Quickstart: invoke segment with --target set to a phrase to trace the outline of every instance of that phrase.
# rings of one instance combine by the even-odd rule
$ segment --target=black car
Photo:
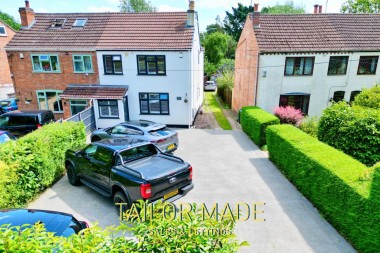
[[[0,130],[4,130],[9,132],[15,136],[20,137],[37,129],[44,125],[55,121],[55,118],[53,112],[49,110],[17,110],[0,115]]]
[[[55,236],[62,236],[67,237],[73,234],[78,234],[82,230],[89,227],[87,223],[83,221],[79,221],[70,214],[54,211],[41,210],[33,209],[8,209],[6,210],[0,210],[0,225],[6,224],[10,224],[12,226],[21,226],[25,224],[33,225],[37,223],[43,223],[46,231],[55,233]]]
[[[75,185],[82,183],[103,195],[107,197],[112,197],[115,204],[124,203],[123,209],[127,209],[134,202],[141,200],[148,200],[151,202],[161,199],[168,201],[173,201],[187,194],[194,187],[192,181],[192,168],[189,164],[178,157],[164,153],[152,143],[145,141],[132,138],[116,138],[112,139],[107,139],[92,143],[83,148],[71,149],[66,152],[66,159],[65,163],[68,177],[70,184]],[[121,206],[115,205],[116,211],[119,212]]]

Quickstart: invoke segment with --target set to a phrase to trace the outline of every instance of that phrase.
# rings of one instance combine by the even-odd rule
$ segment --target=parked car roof
[[[148,130],[151,130],[159,128],[166,127],[166,125],[164,124],[154,122],[145,120],[134,120],[132,121],[127,121],[120,124],[121,125],[126,124],[135,126],[144,128]]]
[[[60,236],[69,226],[73,218],[71,214],[61,212],[44,210],[32,209],[8,209],[4,210],[0,210],[0,224],[9,224],[12,226],[20,226],[26,224],[30,224],[43,223],[47,231],[51,232],[55,232],[55,235]]]
[[[9,112],[8,112],[2,115],[32,115],[41,114],[45,112],[49,112],[51,110],[31,110],[24,109],[20,110],[17,110]]]
[[[133,138],[113,138],[109,139],[104,139],[94,143],[100,146],[106,147],[115,151],[123,150],[124,149],[128,147],[132,147],[139,146],[145,144],[150,144],[150,142]]]

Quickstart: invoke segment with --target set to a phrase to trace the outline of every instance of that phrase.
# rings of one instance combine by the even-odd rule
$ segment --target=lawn
[[[220,126],[223,130],[232,130],[232,128],[229,122],[225,116],[223,112],[222,108],[217,101],[216,98],[215,92],[205,92],[205,103],[207,110],[211,110],[212,111],[214,115],[216,120]]]

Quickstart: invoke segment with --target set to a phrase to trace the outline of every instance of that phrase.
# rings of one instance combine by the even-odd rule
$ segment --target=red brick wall
[[[235,57],[235,79],[233,91],[232,104],[232,110],[238,111],[241,107],[249,105],[255,105],[256,90],[257,82],[257,73],[259,54],[259,49],[256,38],[254,32],[252,21],[248,15],[240,38],[237,47]]]
[[[8,42],[12,39],[15,34],[15,32],[10,28],[0,21],[0,26],[4,26],[6,30],[6,36],[1,36],[0,34],[0,86],[6,84],[12,84],[11,74],[9,68],[8,62],[7,55],[4,48]]]
[[[11,71],[14,75],[13,79],[16,95],[20,100],[18,103],[20,109],[38,109],[38,104],[36,90],[45,90],[49,89],[54,90],[63,90],[70,84],[99,84],[97,64],[96,52],[30,52],[21,51],[23,52],[8,52],[8,60],[10,65]],[[31,54],[58,54],[61,73],[33,73],[31,57]],[[74,73],[72,54],[91,54],[94,73]],[[70,113],[69,108],[64,105],[64,112],[66,118]],[[31,103],[27,104],[25,103],[25,99],[31,99]],[[63,114],[56,114],[57,118],[63,117]],[[20,58],[20,53],[23,53],[23,59]]]

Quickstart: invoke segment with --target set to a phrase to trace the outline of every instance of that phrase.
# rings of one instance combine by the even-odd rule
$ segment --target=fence
[[[74,122],[78,122],[82,121],[84,124],[86,129],[86,133],[88,134],[95,130],[96,130],[96,125],[94,111],[93,107],[91,107],[63,121]]]

